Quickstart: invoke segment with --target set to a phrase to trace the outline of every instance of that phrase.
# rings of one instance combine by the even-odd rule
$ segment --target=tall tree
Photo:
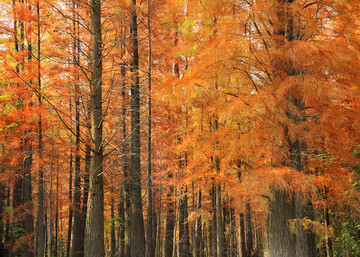
[[[38,172],[38,194],[37,198],[38,204],[37,211],[36,234],[36,257],[43,257],[44,253],[45,237],[44,214],[44,174],[42,165],[39,165]],[[41,73],[41,28],[40,3],[38,2],[36,3],[37,21],[37,50],[38,72],[37,76],[38,96],[38,103],[40,111],[38,123],[38,150],[39,160],[42,160],[43,156],[43,130],[41,109],[42,107],[42,96]]]
[[[74,93],[75,97],[74,101],[75,105],[75,162],[74,185],[73,208],[73,216],[71,242],[71,249],[70,256],[73,257],[79,256],[83,256],[82,249],[83,249],[82,242],[83,237],[81,227],[81,172],[80,139],[80,84],[79,68],[75,67],[74,76]],[[79,19],[79,2],[75,0],[72,2],[73,8],[73,44],[72,55],[73,61],[76,66],[80,66],[80,58]]]
[[[145,256],[145,236],[143,216],[141,190],[141,177],[140,154],[140,88],[139,65],[138,31],[137,11],[138,7],[137,8],[136,0],[132,0],[131,11],[131,29],[130,34],[132,42],[132,58],[133,58],[130,70],[132,78],[131,91],[131,152],[130,163],[131,191],[131,204],[132,208],[131,221],[131,256]]]
[[[90,167],[89,182],[89,194],[87,212],[85,240],[85,256],[88,257],[105,256],[104,247],[104,203],[103,180],[103,133],[102,94],[102,37],[101,14],[101,0],[93,0],[90,2],[91,36],[91,52],[90,63],[91,67],[90,86],[90,109],[91,131],[91,147],[92,155]]]
[[[147,206],[146,236],[146,257],[155,257],[155,245],[156,241],[155,238],[153,225],[156,220],[156,217],[154,217],[153,196],[152,170],[152,108],[152,98],[151,94],[152,78],[152,54],[151,35],[152,37],[151,28],[151,4],[150,0],[148,0],[147,3],[148,8],[147,12],[148,42],[148,104],[148,129],[147,162],[148,167],[147,180],[148,184],[147,185],[148,188],[147,193],[148,197]]]

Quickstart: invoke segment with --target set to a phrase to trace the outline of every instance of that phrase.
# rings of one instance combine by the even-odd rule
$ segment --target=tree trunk
[[[147,197],[148,195],[147,210],[146,237],[146,257],[155,257],[155,242],[154,238],[155,236],[153,227],[154,221],[153,210],[153,206],[152,173],[152,158],[151,153],[152,149],[151,146],[152,134],[151,136],[152,130],[152,124],[151,126],[152,118],[151,85],[152,66],[151,45],[151,32],[150,9],[150,0],[147,1],[148,7],[147,19],[148,31],[148,99],[148,147],[147,151],[148,155],[147,163],[148,165],[148,172],[147,176],[148,188]]]
[[[69,208],[69,212],[68,227],[67,236],[66,255],[68,257],[70,256],[70,250],[72,225],[72,215],[73,213],[72,208]],[[73,162],[73,158],[72,153],[71,151],[70,156],[69,181],[69,206],[72,206],[72,178]],[[40,255],[40,251],[38,257],[43,257],[43,253],[42,255]],[[69,105],[71,106],[71,104]],[[71,107],[69,108],[71,109]]]
[[[166,217],[165,237],[165,257],[172,257],[173,249],[174,248],[173,241],[174,234],[175,218],[174,208],[174,204],[171,200],[168,205]],[[169,191],[171,192],[174,190],[173,189],[171,186]],[[171,195],[169,194],[168,194],[167,195],[168,200]]]
[[[33,162],[32,143],[30,137],[29,139],[30,130],[25,131],[25,136],[24,143],[25,157],[23,166],[24,170],[23,201],[24,207],[23,205],[23,210],[26,214],[25,213],[24,226],[24,230],[26,235],[31,235],[31,239],[29,239],[30,243],[25,246],[25,255],[30,256],[34,255],[33,243],[32,245],[33,239],[34,226],[33,222],[34,218],[32,212],[33,214],[32,193],[32,186],[31,169]],[[33,55],[32,51],[32,47],[31,36],[28,42],[28,62],[31,62],[32,56]],[[29,11],[31,14],[31,4],[29,7]],[[28,82],[32,85],[32,80]],[[33,104],[31,101],[30,108]],[[29,23],[28,26],[32,26]]]
[[[248,257],[247,254],[246,247],[245,232],[245,228],[244,215],[245,214],[241,213],[239,215],[239,250],[240,253],[239,254],[240,257]]]
[[[126,122],[127,105],[128,103],[125,80],[126,74],[126,63],[122,61],[121,66],[121,81],[122,79],[121,88],[122,101],[121,105],[122,111],[121,115],[122,137],[121,149],[123,174],[124,178],[124,182],[121,189],[122,191],[121,193],[123,197],[123,205],[124,211],[123,218],[121,226],[123,230],[123,233],[121,239],[120,257],[130,257],[130,253],[131,249],[130,245],[131,237],[131,213],[130,192],[129,169],[129,160],[128,156],[129,152],[128,135],[127,129]],[[126,27],[121,23],[121,59],[125,55],[126,45]],[[122,17],[121,22],[123,23],[124,16]]]
[[[26,154],[27,155],[24,161],[24,177],[23,200],[23,210],[26,214],[25,213],[24,226],[24,230],[26,235],[32,235],[34,231],[33,223],[32,206],[32,191],[31,172],[31,168],[33,160],[32,155],[32,151],[31,142],[28,141],[26,142],[28,150]],[[29,256],[33,256],[34,255],[33,251],[33,247],[32,243],[31,243],[25,246],[25,255]],[[30,242],[32,242],[31,238]]]
[[[75,155],[75,173],[74,186],[73,209],[73,217],[71,242],[71,257],[79,257],[83,256],[81,243],[81,239],[84,235],[81,235],[81,173],[81,168],[80,163],[81,159],[80,152],[80,107],[79,84],[79,76],[78,71],[76,71],[75,78],[75,119],[76,123],[75,128],[75,148],[76,146]],[[74,49],[73,58],[75,59],[74,63],[79,63],[80,61],[77,57],[77,41],[74,37]],[[76,35],[76,31],[74,27],[74,35]],[[74,26],[75,28],[75,21]]]
[[[249,257],[253,256],[253,228],[251,218],[251,208],[249,200],[248,200],[246,204],[246,210],[245,214],[246,224],[246,256],[250,256]]]
[[[325,239],[326,247],[327,257],[333,257],[333,253],[332,244],[331,238],[328,236],[328,232],[326,231]],[[330,220],[328,208],[326,206],[324,211],[325,221],[325,228],[327,229],[330,224]],[[313,255],[310,256],[313,257]]]
[[[204,249],[205,247],[203,241],[203,237],[202,232],[203,228],[202,225],[202,221],[200,217],[196,219],[196,232],[197,250],[197,257],[204,257],[205,255]],[[200,188],[198,192],[197,210],[201,210],[202,206],[202,194]]]
[[[0,256],[7,256],[7,252],[5,248],[6,239],[5,224],[5,212],[6,204],[5,206],[6,192],[6,183],[2,182],[0,184]],[[2,166],[0,169],[0,174],[2,174],[4,173],[4,169]]]
[[[225,241],[224,228],[224,224],[222,212],[222,205],[221,200],[222,202],[221,193],[221,187],[220,185],[216,185],[216,224],[217,244],[217,255],[218,257],[223,256],[225,256]]]
[[[45,234],[44,217],[44,176],[42,166],[40,163],[38,170],[38,175],[39,179],[38,184],[38,193],[37,197],[38,203],[37,211],[36,232],[36,257],[43,257],[44,255]],[[37,51],[38,71],[38,75],[37,79],[39,95],[38,96],[38,103],[40,112],[39,116],[38,127],[38,148],[39,160],[43,159],[42,121],[42,116],[41,112],[42,106],[42,98],[41,91],[42,93],[41,76],[41,41],[40,18],[40,9],[39,2],[36,3],[37,15]]]
[[[267,223],[267,243],[266,247],[267,252],[265,256],[268,257],[286,257],[295,256],[296,250],[295,246],[296,242],[296,236],[290,232],[290,226],[289,221],[295,217],[295,204],[293,199],[288,199],[287,193],[278,189],[273,188],[272,193],[271,200],[269,204],[269,211]]]
[[[198,243],[197,230],[197,219],[194,219],[193,223],[192,221],[192,252],[194,257],[199,257]],[[194,180],[192,183],[192,210],[195,214],[195,193]]]
[[[54,142],[54,138],[53,127],[52,129],[52,141],[51,152],[50,177],[49,181],[48,206],[48,215],[47,234],[47,256],[52,256],[52,233],[51,229],[52,223],[52,190],[53,168]]]
[[[79,122],[80,124],[79,115],[79,99],[75,100],[76,120],[76,143],[75,166],[75,175],[74,186],[73,209],[73,220],[72,225],[71,248],[71,257],[79,257],[84,255],[81,251],[81,239],[84,235],[81,235],[81,178],[80,174],[81,170],[80,163],[80,152],[79,154],[80,148],[79,146],[80,142],[80,127]]]
[[[187,212],[188,214],[187,207],[187,190],[185,190],[181,196],[180,194],[179,207],[179,256],[182,257],[189,257],[190,255],[189,234],[188,217]]]
[[[5,234],[4,243],[10,245],[11,241],[10,220],[11,219],[6,219],[5,230]],[[7,193],[6,206],[9,207],[10,207],[11,203],[10,198],[10,191],[11,191],[9,186],[7,186]],[[5,256],[9,256],[10,250],[7,250],[7,255],[3,255]]]
[[[111,201],[111,220],[110,237],[110,257],[115,257],[116,247],[115,229],[115,210],[114,203],[114,199],[112,196]],[[112,194],[114,193],[112,192],[111,192]]]
[[[81,219],[80,246],[79,250],[82,255],[80,256],[84,256],[85,233],[86,225],[87,206],[89,191],[89,178],[91,159],[91,150],[89,146],[87,144],[85,152],[85,160],[84,177],[83,182],[84,180],[83,191],[82,202]]]
[[[209,234],[210,232],[209,244],[210,256],[217,257],[217,217],[216,198],[216,189],[215,184],[211,189],[211,193],[210,193],[212,204],[212,218],[210,226],[211,226],[210,229]]]
[[[58,236],[59,234],[58,229],[59,223],[58,225],[59,217],[59,176],[57,173],[56,180],[56,205],[55,222],[55,234],[54,247],[54,251],[55,257],[59,256],[58,255]]]
[[[90,89],[91,93],[90,100],[91,138],[91,145],[92,155],[90,167],[89,182],[89,192],[86,223],[85,244],[85,257],[105,257],[104,246],[104,202],[103,181],[103,177],[102,173],[103,169],[103,133],[102,129],[103,125],[102,104],[102,44],[101,21],[101,0],[91,0],[90,4],[91,14],[91,44],[92,48],[91,55],[91,74]]]
[[[71,244],[70,257],[79,257],[83,256],[81,243],[81,239],[84,235],[81,235],[81,174],[80,176],[81,168],[80,163],[81,159],[80,152],[80,106],[79,85],[80,81],[79,74],[77,67],[75,67],[75,89],[74,87],[75,97],[74,101],[75,103],[75,165],[74,192],[72,210],[73,208],[73,216],[72,229]],[[77,0],[73,0],[73,36],[74,34],[73,42],[72,57],[76,65],[80,65],[79,46],[78,47],[79,41],[79,32],[77,28],[78,20],[78,14],[76,13],[78,10],[78,5]]]
[[[145,256],[145,236],[142,206],[141,187],[141,177],[140,154],[140,89],[139,66],[137,19],[137,11],[136,0],[132,0],[132,6],[131,15],[132,19],[131,30],[132,47],[133,55],[133,62],[131,66],[132,79],[131,92],[131,152],[130,165],[131,187],[131,205],[132,209],[131,220],[131,256]]]
[[[124,206],[125,208],[124,195],[124,187],[122,186],[120,190],[120,200],[118,206],[119,228],[118,226],[118,251],[117,256],[120,257],[124,257],[124,249],[125,231],[125,223],[124,225],[125,219],[125,213]]]

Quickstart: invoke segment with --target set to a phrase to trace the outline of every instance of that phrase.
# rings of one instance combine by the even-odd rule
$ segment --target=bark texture
[[[103,125],[102,106],[102,44],[101,21],[101,0],[91,0],[90,4],[91,14],[91,44],[92,48],[91,57],[91,81],[90,85],[91,89],[90,110],[92,145],[92,156],[90,165],[89,184],[89,192],[87,212],[85,239],[85,257],[101,257],[105,256],[104,247],[104,204],[103,181],[102,170],[103,172],[103,147],[102,143],[103,139],[103,133],[102,129]]]
[[[142,208],[141,185],[140,147],[140,89],[139,66],[138,32],[136,0],[132,0],[132,6],[131,15],[132,19],[131,30],[132,47],[133,57],[133,62],[131,66],[132,79],[131,92],[131,151],[130,166],[131,188],[131,205],[132,209],[131,220],[131,256],[145,256],[145,236],[143,214]]]

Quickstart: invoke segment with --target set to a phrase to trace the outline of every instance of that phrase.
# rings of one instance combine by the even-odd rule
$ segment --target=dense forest
[[[360,2],[355,0],[82,0],[0,0],[0,256],[75,257],[306,257],[360,256]]]

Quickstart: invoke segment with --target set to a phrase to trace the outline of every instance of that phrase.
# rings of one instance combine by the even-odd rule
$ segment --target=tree
[[[132,58],[133,58],[130,70],[132,78],[131,91],[131,105],[130,109],[131,113],[131,152],[129,172],[131,179],[131,205],[132,209],[131,228],[131,256],[145,256],[145,234],[142,208],[141,185],[141,177],[140,154],[140,89],[139,66],[138,38],[137,9],[136,0],[132,0],[131,11],[131,30],[130,32],[132,44]]]
[[[104,247],[104,206],[103,179],[102,175],[103,167],[103,141],[102,126],[103,122],[102,107],[102,44],[101,21],[101,2],[98,0],[92,0],[90,4],[91,14],[91,71],[90,92],[91,90],[90,101],[91,137],[92,142],[91,149],[92,153],[89,178],[89,194],[87,212],[85,239],[85,257],[96,256],[105,256]]]

